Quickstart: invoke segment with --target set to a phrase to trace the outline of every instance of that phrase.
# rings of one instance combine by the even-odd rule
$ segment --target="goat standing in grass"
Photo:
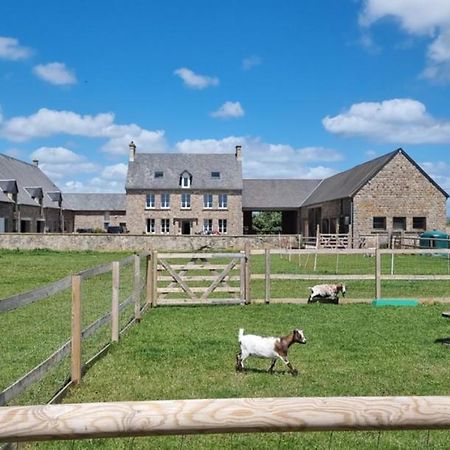
[[[268,371],[272,374],[277,359],[281,359],[288,368],[292,375],[297,375],[298,371],[292,366],[287,357],[288,349],[293,343],[306,344],[306,339],[302,330],[294,329],[289,335],[281,337],[264,337],[250,334],[244,335],[244,329],[239,329],[239,335],[240,353],[237,354],[236,370],[240,371],[244,370],[244,361],[250,356],[272,359],[272,363]]]
[[[310,303],[321,298],[331,298],[336,304],[340,301],[338,295],[341,291],[343,297],[345,297],[346,289],[345,285],[341,284],[320,284],[309,288],[311,292],[308,298],[308,303]]]

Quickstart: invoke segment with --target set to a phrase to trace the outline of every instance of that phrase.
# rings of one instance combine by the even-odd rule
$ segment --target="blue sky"
[[[28,161],[39,159],[42,168],[64,192],[123,192],[130,139],[135,141],[139,152],[227,152],[239,144],[243,146],[245,178],[322,178],[402,146],[444,188],[450,192],[450,2],[446,0],[238,0],[164,0],[126,0],[67,1],[1,0],[0,13],[0,152]]]

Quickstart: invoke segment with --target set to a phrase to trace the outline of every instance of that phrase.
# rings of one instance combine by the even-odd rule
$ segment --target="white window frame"
[[[218,197],[218,208],[221,209],[228,209],[228,195],[226,194],[219,194]]]
[[[218,219],[218,229],[220,234],[227,234],[227,219]]]
[[[168,218],[162,218],[161,221],[161,234],[170,234],[170,219]]]
[[[156,232],[156,222],[154,218],[147,218],[146,221],[146,233],[149,234],[155,234]]]
[[[206,234],[211,234],[213,230],[213,220],[211,219],[204,219],[203,222],[203,233]]]
[[[212,209],[213,207],[213,195],[207,193],[203,195],[203,208],[206,209]]]
[[[146,195],[146,209],[154,209],[155,207],[155,194],[153,193],[149,193],[147,194]]]
[[[170,209],[170,193],[162,193],[161,196],[161,209]]]
[[[185,174],[184,174],[181,179],[181,187],[185,189],[191,187],[191,179],[189,175]]]
[[[182,193],[181,196],[181,209],[191,209],[191,194],[189,193]]]

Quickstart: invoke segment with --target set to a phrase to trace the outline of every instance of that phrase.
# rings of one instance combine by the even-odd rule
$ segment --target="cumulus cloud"
[[[420,162],[421,166],[446,192],[450,194],[450,163],[442,161],[430,162]]]
[[[241,102],[235,102],[227,101],[217,110],[211,113],[212,118],[213,117],[226,119],[227,118],[238,118],[244,116],[245,113],[240,103]]]
[[[256,55],[252,55],[243,59],[242,64],[242,68],[247,71],[248,70],[252,69],[252,68],[261,64],[263,59]]]
[[[414,36],[425,36],[430,37],[432,41],[427,50],[427,65],[420,76],[438,82],[450,82],[450,2],[446,0],[433,0],[431,5],[429,0],[365,0],[359,20],[361,26],[367,28],[383,18],[393,18],[407,34]]]
[[[436,119],[427,113],[425,105],[418,101],[406,98],[387,100],[380,102],[366,102],[354,104],[346,111],[333,117],[326,116],[322,122],[326,130],[334,134],[349,136],[358,136],[370,138],[383,142],[395,143],[399,144],[444,143],[450,142],[450,122]]]
[[[131,140],[135,141],[137,145],[145,151],[164,151],[166,146],[164,136],[164,131],[159,130],[155,131],[146,130],[135,124],[119,125],[114,123],[115,117],[113,113],[101,113],[94,116],[90,115],[82,115],[69,111],[60,111],[43,108],[29,116],[19,116],[0,122],[0,136],[15,142],[24,142],[34,138],[51,136],[63,134],[95,138],[106,138],[107,142],[101,147],[102,151],[115,155],[126,155],[128,151],[128,145]]]
[[[244,170],[244,176],[248,178],[323,178],[335,174],[335,170],[324,165],[324,163],[342,160],[342,155],[335,150],[321,147],[313,147],[297,148],[287,145],[266,143],[257,138],[231,136],[218,140],[214,139],[196,140],[184,140],[176,144],[174,150],[183,153],[228,153],[238,145],[243,146]]]
[[[37,149],[30,155],[32,159],[37,159],[39,162],[39,166],[44,173],[51,179],[57,180],[61,180],[76,173],[80,175],[88,173],[94,173],[99,171],[100,165],[90,162],[83,156],[63,147],[41,147]]]
[[[195,89],[201,90],[206,88],[210,86],[217,86],[219,83],[219,79],[216,77],[212,77],[204,75],[200,75],[195,73],[191,70],[187,68],[179,68],[174,71],[174,74],[180,77],[183,81],[186,86],[190,88]]]
[[[33,73],[37,76],[43,80],[55,85],[68,85],[77,83],[77,79],[73,71],[67,68],[64,63],[54,62],[55,63],[42,64],[36,65],[33,69]]]
[[[18,39],[9,37],[4,37],[0,36],[0,59],[15,61],[29,58],[32,53],[31,49],[20,45]]]

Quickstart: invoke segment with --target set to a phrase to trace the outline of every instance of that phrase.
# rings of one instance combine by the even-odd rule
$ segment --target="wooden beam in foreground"
[[[131,436],[251,432],[316,431],[333,431],[429,429],[450,429],[450,397],[438,396],[434,397],[359,397],[224,399],[102,403],[0,407],[0,441],[23,441]]]

